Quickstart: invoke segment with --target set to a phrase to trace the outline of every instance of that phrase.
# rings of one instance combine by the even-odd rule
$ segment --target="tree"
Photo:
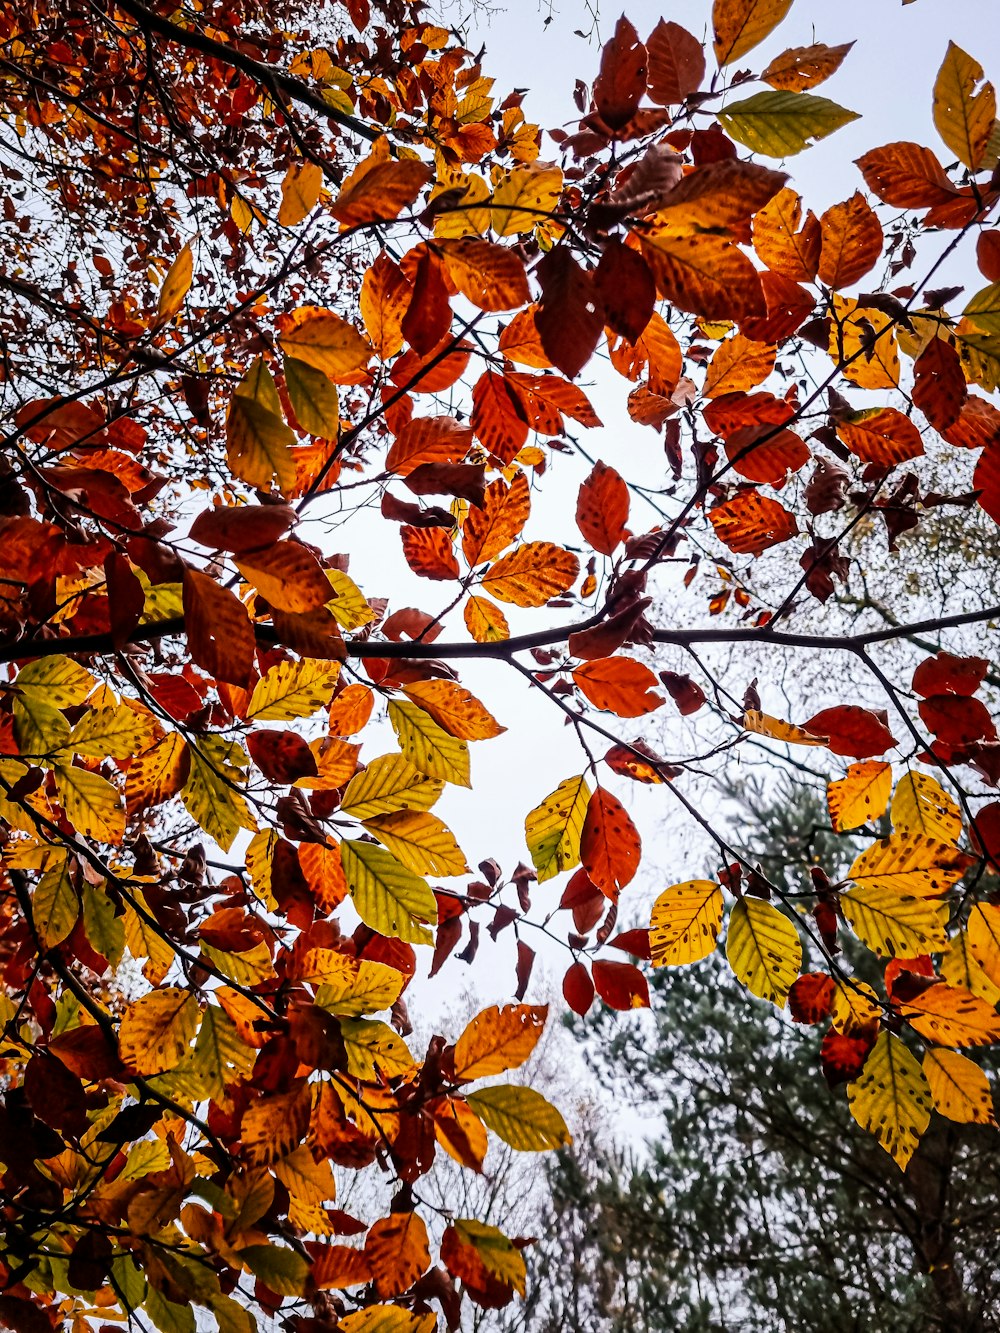
[[[757,1013],[758,1022],[747,1023],[748,999],[717,956],[675,979],[657,972],[652,987],[656,1025],[617,1022],[605,1006],[588,1025],[587,1047],[597,1083],[623,1099],[637,1099],[649,1144],[638,1155],[599,1138],[578,1140],[548,1168],[554,1191],[543,1241],[531,1259],[533,1317],[526,1326],[544,1330],[570,1326],[591,1332],[680,1330],[917,1330],[996,1329],[1000,1302],[993,1254],[1000,1207],[996,1174],[997,1127],[936,1122],[924,1136],[905,1175],[852,1120],[841,1084],[833,1096],[816,1076],[824,1046],[816,1029]],[[746,853],[787,893],[799,892],[817,858],[844,870],[857,849],[818,830],[825,817],[813,794],[801,783],[774,794],[737,793],[746,814]]]
[[[479,58],[407,0],[177,6],[157,0],[17,0],[2,13],[4,443],[0,551],[0,826],[4,875],[3,1320],[24,1333],[140,1312],[165,1333],[193,1329],[196,1305],[227,1330],[253,1327],[252,1304],[301,1331],[456,1327],[463,1301],[495,1308],[525,1288],[524,1242],[474,1218],[450,1219],[432,1259],[420,1183],[441,1151],[478,1173],[492,1133],[518,1152],[555,1149],[569,1140],[561,1113],[531,1088],[486,1081],[524,1064],[547,1016],[525,1000],[538,939],[570,951],[563,989],[573,1007],[647,1005],[642,959],[682,965],[714,950],[725,914],[727,960],[753,994],[830,1019],[854,1115],[905,1170],[934,1115],[992,1121],[986,1075],[961,1049],[1000,1037],[1000,910],[984,872],[997,853],[997,732],[978,692],[990,665],[976,650],[998,608],[955,589],[947,607],[845,628],[813,618],[848,574],[847,537],[933,530],[941,511],[972,506],[1000,519],[998,374],[995,93],[973,56],[949,44],[930,97],[949,165],[922,144],[892,143],[865,153],[852,195],[815,218],[776,166],[856,115],[814,91],[848,56],[848,47],[787,48],[762,68],[763,90],[743,96],[744,62],[787,15],[789,0],[715,0],[712,74],[702,42],[671,19],[642,39],[624,17],[602,50],[594,84],[577,87],[579,126],[542,137],[515,92],[500,100]],[[736,851],[732,832],[701,799],[698,770],[760,745],[781,765],[785,744],[855,760],[829,790],[835,829],[870,828],[891,802],[892,836],[872,841],[837,882],[817,868],[809,897],[794,899]],[[551,795],[510,779],[525,814],[525,845],[476,846],[479,877],[434,805],[473,782],[469,747],[517,726],[516,697],[486,705],[464,685],[487,662],[551,707],[552,735],[580,741]],[[715,842],[718,876],[674,886],[658,899],[650,929],[614,934],[619,894],[637,877],[642,839],[622,800],[634,780],[680,808]],[[476,956],[481,928],[516,939],[515,1000],[412,1052],[404,995],[419,968]],[[629,420],[663,445],[673,481],[651,493],[620,458],[577,466],[599,417],[578,377],[598,371],[625,383]],[[831,703],[794,725],[772,715],[740,674],[754,648],[800,672],[835,654]],[[667,761],[634,736],[637,720],[668,706],[725,734]],[[378,1171],[393,1183],[389,1209],[361,1220],[333,1207],[337,1174]],[[958,650],[911,654],[912,688],[892,683],[879,645],[940,644]],[[961,291],[930,287],[974,255],[986,285],[962,306]],[[850,935],[892,966],[853,972]],[[700,657],[716,645],[738,657],[732,680]],[[927,489],[926,444],[945,460]],[[822,969],[800,977],[804,941]],[[547,882],[573,871],[557,903]]]

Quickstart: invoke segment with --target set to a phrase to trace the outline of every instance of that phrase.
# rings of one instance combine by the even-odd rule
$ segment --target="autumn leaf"
[[[521,1066],[534,1050],[544,1027],[548,1012],[548,1006],[508,1005],[501,1009],[495,1006],[484,1011],[471,1021],[455,1045],[452,1062],[456,1078],[465,1083],[496,1075]]]
[[[800,969],[802,952],[798,933],[789,919],[760,898],[747,897],[736,903],[730,916],[726,942],[726,955],[735,975],[754,994],[774,1002],[779,1008],[784,1007],[790,988]]]
[[[900,1169],[905,1170],[930,1120],[931,1095],[927,1080],[920,1066],[899,1038],[883,1031],[868,1057],[860,1076],[847,1087],[851,1115],[865,1130],[874,1135],[883,1148],[893,1157]]]

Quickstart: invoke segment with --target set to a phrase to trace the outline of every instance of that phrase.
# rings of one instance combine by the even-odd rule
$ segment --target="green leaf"
[[[22,668],[13,684],[22,696],[33,696],[44,700],[47,704],[62,708],[82,703],[96,684],[95,676],[70,658],[60,655],[39,658]]]
[[[323,372],[293,357],[284,357],[284,373],[290,401],[299,425],[309,434],[326,439],[337,439],[339,424],[339,400],[336,388]]]
[[[255,822],[242,795],[233,786],[242,780],[242,773],[229,762],[230,758],[240,758],[246,763],[246,756],[239,746],[218,736],[201,736],[190,752],[191,766],[189,776],[181,794],[185,807],[202,829],[219,844],[223,851],[228,851],[241,827],[255,829]]]
[[[270,490],[273,479],[277,479],[279,489],[286,493],[294,487],[296,469],[289,447],[295,443],[295,436],[280,416],[264,408],[254,399],[235,393],[230,402],[227,424],[227,460],[233,475],[262,490]]]
[[[68,859],[64,856],[61,860],[50,866],[42,876],[34,890],[32,901],[32,913],[39,939],[45,949],[53,948],[64,940],[72,931],[79,917],[80,902],[72,877]]]
[[[561,1113],[540,1094],[532,1089],[518,1085],[502,1084],[467,1095],[467,1100],[470,1107],[496,1135],[517,1151],[543,1151],[567,1146],[572,1140]]]
[[[591,795],[584,776],[562,780],[554,792],[527,816],[525,822],[526,842],[540,883],[563,871],[575,867],[580,862],[580,845],[583,827]]]
[[[425,925],[437,923],[436,900],[425,879],[405,867],[386,849],[376,844],[355,840],[344,840],[341,845],[343,870],[357,911],[365,923],[381,934],[413,943],[433,944],[433,934]]]
[[[1000,334],[1000,283],[993,283],[977,293],[965,307],[964,314],[986,333]]]
[[[414,1068],[414,1060],[402,1038],[387,1024],[379,1020],[341,1018],[340,1027],[347,1055],[349,1075],[367,1081],[376,1081],[380,1074],[388,1079],[403,1075]]]
[[[83,882],[82,893],[84,930],[90,943],[96,951],[107,960],[112,969],[117,968],[124,954],[125,944],[124,919],[115,915],[115,906],[104,887]]]
[[[718,119],[729,136],[756,152],[771,157],[782,158],[799,153],[813,142],[821,140],[848,123],[859,118],[858,114],[822,97],[786,90],[771,90],[758,93],[742,101],[731,103],[725,110],[718,113]]]
[[[402,753],[420,772],[460,786],[471,787],[468,743],[449,734],[427,713],[412,701],[392,700],[388,707],[389,720],[396,733]]]
[[[303,1257],[291,1250],[273,1245],[253,1245],[239,1251],[239,1257],[247,1266],[267,1287],[281,1295],[290,1296],[301,1296],[304,1292],[310,1266]]]

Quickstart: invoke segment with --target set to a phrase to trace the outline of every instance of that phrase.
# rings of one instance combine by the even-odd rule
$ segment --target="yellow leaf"
[[[271,882],[275,849],[280,839],[278,834],[272,829],[264,829],[254,834],[247,847],[245,854],[245,866],[250,879],[252,890],[264,907],[271,911],[277,911],[277,902],[274,896]]]
[[[59,766],[55,768],[56,788],[65,814],[78,833],[113,845],[122,841],[125,829],[125,813],[120,794],[112,784],[98,774],[75,766]]]
[[[32,915],[37,933],[44,949],[51,949],[60,943],[70,934],[77,922],[80,911],[80,901],[74,884],[68,859],[64,856],[47,868],[35,888],[32,897]]]
[[[735,61],[758,45],[785,18],[793,0],[714,0],[712,15],[715,54],[720,67]]]
[[[713,881],[695,880],[672,886],[659,896],[653,906],[650,923],[650,943],[652,963],[656,966],[689,964],[708,956],[716,948],[723,911],[722,889]]]
[[[495,1134],[517,1151],[546,1151],[568,1145],[572,1140],[562,1115],[542,1095],[530,1088],[514,1085],[502,1084],[472,1093],[466,1098],[470,1107]]]
[[[905,1170],[930,1120],[931,1095],[927,1080],[919,1064],[900,1039],[883,1031],[870,1053],[860,1077],[847,1086],[851,1114],[861,1127],[873,1135],[901,1169]]]
[[[205,1010],[189,1069],[196,1079],[199,1098],[211,1098],[220,1102],[225,1100],[226,1087],[249,1078],[255,1059],[256,1051],[240,1039],[236,1026],[223,1009],[210,1003]]]
[[[286,1157],[276,1162],[273,1167],[274,1174],[287,1188],[290,1196],[298,1195],[311,1202],[320,1204],[333,1201],[336,1197],[336,1187],[331,1165],[329,1160],[315,1161],[309,1148],[305,1145],[301,1145]]]
[[[190,773],[181,793],[183,803],[191,816],[224,851],[228,851],[241,828],[255,829],[255,822],[243,797],[233,786],[242,780],[242,773],[227,760],[233,753],[247,759],[238,746],[222,737],[209,735],[198,737],[197,747],[192,749]]]
[[[239,396],[246,397],[253,400],[262,408],[278,417],[282,415],[281,401],[274,379],[263,357],[258,356],[234,392]]]
[[[309,716],[329,703],[340,672],[339,663],[310,658],[295,662],[283,661],[270,668],[255,686],[247,712],[247,718],[259,721],[290,720]]]
[[[440,184],[431,192],[431,199],[452,189],[463,192],[456,196],[456,204],[437,214],[434,220],[434,235],[439,238],[457,238],[472,234],[482,235],[490,227],[491,215],[489,205],[491,194],[489,185],[482,177],[471,173],[465,174],[456,173],[454,180],[449,181],[439,170]]]
[[[401,810],[378,816],[364,822],[364,827],[371,833],[408,868],[418,873],[445,877],[465,874],[470,869],[453,833],[437,816],[425,811]]]
[[[880,1020],[882,1011],[875,990],[868,984],[853,977],[837,983],[831,1007],[831,1020],[834,1027],[846,1035],[854,1035]]]
[[[492,227],[497,236],[516,235],[532,231],[536,225],[547,222],[547,215],[554,211],[562,191],[563,176],[560,167],[537,165],[515,169],[494,189],[492,200]]]
[[[427,777],[401,754],[389,754],[375,759],[348,784],[341,805],[341,811],[357,819],[363,820],[402,809],[425,810],[433,806],[443,791],[444,783],[439,779]]]
[[[467,1026],[454,1046],[453,1063],[455,1077],[463,1083],[500,1074],[523,1064],[532,1053],[542,1033],[548,1014],[548,1006],[512,1004],[503,1007],[493,1006],[479,1013]]]
[[[123,918],[115,915],[115,905],[107,893],[104,885],[94,885],[85,880],[82,887],[82,901],[84,930],[89,941],[96,951],[106,959],[113,970],[120,964],[125,948],[125,935]],[[35,897],[37,904],[37,889]]]
[[[801,942],[793,923],[769,903],[757,897],[747,897],[736,903],[730,916],[726,945],[727,958],[736,976],[755,995],[774,1002],[779,1008],[784,1007],[790,987],[799,973],[801,962]]]
[[[833,830],[843,832],[877,821],[885,811],[891,790],[892,769],[891,764],[875,761],[865,761],[850,765],[844,777],[828,784],[827,799]]]
[[[352,1077],[375,1083],[380,1077],[391,1078],[405,1076],[414,1069],[414,1060],[404,1041],[387,1023],[371,1019],[341,1018],[339,1025],[347,1056],[348,1072]]]
[[[130,759],[153,745],[157,731],[155,719],[147,712],[138,712],[125,704],[115,707],[94,708],[83,714],[72,730],[67,747],[77,754],[92,758]]]
[[[310,213],[318,200],[323,180],[323,172],[321,166],[312,162],[307,162],[300,165],[295,163],[290,164],[281,185],[282,200],[278,214],[278,221],[280,225],[287,227],[295,226]]]
[[[876,887],[897,894],[907,894],[919,897],[933,897],[945,895],[949,888],[962,877],[968,858],[953,847],[921,833],[907,829],[895,832],[890,838],[875,842],[855,859],[848,877],[863,887]]]
[[[900,832],[914,831],[943,843],[954,844],[961,834],[962,822],[958,806],[931,775],[912,772],[904,776],[897,785],[892,801],[891,816],[893,827]]]
[[[389,720],[397,736],[402,754],[422,773],[457,785],[471,787],[468,744],[445,731],[431,716],[416,704],[409,701],[391,700],[388,707]]]
[[[975,1123],[996,1125],[992,1092],[985,1072],[965,1056],[946,1049],[927,1049],[923,1061],[923,1072],[929,1086],[935,1109],[950,1120],[960,1123]]]
[[[976,91],[984,73],[982,65],[953,42],[949,42],[946,54],[935,81],[933,95],[933,117],[935,126],[947,146],[965,166],[974,171],[982,165],[996,116],[996,95],[992,83],[986,82]]]
[[[379,1305],[361,1310],[340,1319],[337,1325],[338,1333],[434,1333],[437,1326],[437,1317],[435,1313],[415,1314],[397,1306]]]
[[[898,1011],[923,1038],[948,1046],[971,1046],[989,1044],[1000,1040],[1000,1018],[992,1005],[985,1000],[959,987],[938,983],[921,992],[907,1002],[898,1004]]]
[[[153,985],[158,985],[166,975],[175,959],[171,945],[164,940],[147,918],[150,914],[141,893],[132,890],[137,907],[144,909],[144,915],[127,903],[125,910],[125,940],[129,952],[136,960],[147,959],[142,968],[143,976]]]
[[[437,923],[437,908],[435,898],[426,881],[403,865],[387,850],[374,844],[355,840],[344,840],[340,846],[343,869],[358,914],[366,924],[381,934],[413,943],[433,944],[433,933],[425,927]]]
[[[540,883],[553,877],[562,871],[575,867],[580,862],[580,843],[591,792],[584,776],[563,780],[554,792],[528,814],[525,821],[525,832],[528,849]]]
[[[406,979],[397,969],[370,959],[352,959],[325,949],[324,952],[334,954],[322,977],[315,1001],[319,1006],[339,1016],[355,1017],[390,1009],[402,992]]]
[[[980,903],[973,906],[969,914],[966,929],[971,954],[992,982],[1000,987],[1000,907],[993,904]]]
[[[157,312],[157,323],[167,322],[178,313],[191,286],[193,274],[193,253],[190,241],[185,243],[171,265],[159,293]]]
[[[450,734],[464,740],[476,740],[496,737],[506,731],[495,719],[478,699],[456,682],[441,678],[415,682],[404,686],[405,693]]]
[[[141,1075],[151,1075],[167,1071],[180,1064],[187,1055],[199,1023],[199,1007],[193,992],[181,987],[167,987],[147,994],[129,1006],[122,1019],[119,1031],[119,1051],[123,1061]]]
[[[97,682],[94,676],[83,667],[69,658],[61,655],[55,655],[37,659],[21,668],[14,682],[16,693],[27,698],[36,698],[56,708],[64,708],[83,703]]]
[[[231,397],[227,420],[227,461],[234,476],[263,491],[270,491],[273,478],[277,480],[279,490],[287,494],[294,488],[296,469],[290,449],[295,442],[295,436],[279,415],[264,408],[252,398],[236,393]]]
[[[985,969],[973,952],[967,930],[960,930],[951,939],[939,967],[940,975],[948,984],[966,989],[986,1000],[994,1006],[1000,1003],[1000,986]]]
[[[335,569],[325,570],[333,595],[327,604],[334,617],[342,628],[349,630],[359,629],[374,620],[374,611],[359,588],[347,574]]]
[[[313,307],[306,307],[297,312],[295,325],[280,335],[280,344],[285,354],[304,362],[322,372],[337,383],[358,383],[364,376],[366,366],[372,354],[371,346],[355,327],[331,311]]]
[[[466,626],[472,638],[477,642],[484,643],[504,641],[510,637],[509,625],[502,611],[486,598],[473,595],[468,598],[463,614]]]
[[[831,357],[841,367],[844,377],[860,387],[870,389],[895,388],[899,385],[900,369],[894,322],[890,316],[874,308],[860,306],[857,301],[834,292],[828,351]]]
[[[538,541],[523,544],[510,554],[499,559],[487,570],[482,579],[483,589],[499,600],[523,607],[538,607],[567,591],[575,581],[579,571],[579,561],[574,554],[550,542]]]
[[[926,952],[935,952],[947,946],[948,905],[944,902],[902,893],[880,884],[869,884],[841,895],[840,904],[844,916],[860,940],[878,955],[911,958]]]
[[[704,390],[705,396],[710,398],[736,391],[747,390],[763,382],[774,369],[776,347],[771,344],[752,341],[738,332],[719,346],[713,355],[707,369]]]
[[[36,694],[26,695],[22,698],[15,698],[13,706],[14,732],[20,754],[26,758],[38,759],[56,754],[64,750],[68,744],[71,728],[64,714],[57,708],[46,702]]]
[[[284,373],[290,401],[299,426],[308,433],[326,439],[337,439],[339,422],[339,397],[335,387],[323,372],[293,357],[285,357],[284,362]]]
[[[804,729],[793,724],[775,718],[756,710],[746,710],[741,721],[745,730],[789,744],[797,744],[811,746],[823,746],[826,742],[825,738],[816,736]]]

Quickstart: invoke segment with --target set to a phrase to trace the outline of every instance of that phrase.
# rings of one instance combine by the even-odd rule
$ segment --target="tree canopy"
[[[622,16],[559,126],[543,133],[477,54],[411,0],[12,1],[0,15],[2,453],[0,468],[0,788],[3,1238],[0,1319],[22,1333],[143,1318],[165,1333],[192,1333],[196,1307],[230,1333],[275,1312],[297,1333],[424,1333],[525,1294],[527,1238],[446,1211],[436,1227],[420,1183],[443,1153],[474,1174],[489,1169],[491,1136],[522,1153],[558,1149],[571,1137],[562,1113],[529,1085],[498,1080],[530,1058],[548,1013],[526,999],[538,942],[561,952],[563,994],[574,1011],[649,1005],[645,963],[672,968],[723,952],[739,984],[800,1022],[823,1026],[822,1065],[855,1119],[905,1172],[933,1120],[994,1124],[993,1091],[973,1052],[1000,1040],[1000,905],[989,869],[1000,860],[1000,744],[991,712],[994,526],[1000,515],[1000,233],[996,94],[975,56],[944,39],[930,102],[938,141],[879,143],[844,169],[849,196],[816,215],[791,183],[795,156],[858,117],[816,90],[850,58],[850,46],[798,45],[758,62],[763,40],[811,30],[790,0],[715,0],[710,42],[665,17],[645,36]],[[790,892],[740,847],[703,780],[760,753],[829,777],[829,823],[864,843],[847,869],[817,859],[807,888]],[[517,942],[506,1002],[415,1050],[406,1041],[422,978],[486,956],[501,933]],[[617,929],[650,851],[628,806],[643,789],[712,845],[715,873],[699,880],[680,845],[647,927]],[[524,840],[496,839],[486,805],[461,843],[444,818],[518,722],[523,695],[545,704],[548,734],[525,727],[507,790],[523,818]],[[928,595],[920,580],[928,549],[969,528],[969,574]],[[389,1183],[381,1215],[358,1217],[336,1206],[337,1182],[351,1172]],[[621,404],[621,428],[591,453],[596,380]],[[554,791],[536,790],[531,753],[558,745],[574,756]],[[625,432],[654,443],[660,474],[634,471]],[[488,662],[510,686],[483,700],[464,683]],[[876,603],[848,599],[893,554]]]

